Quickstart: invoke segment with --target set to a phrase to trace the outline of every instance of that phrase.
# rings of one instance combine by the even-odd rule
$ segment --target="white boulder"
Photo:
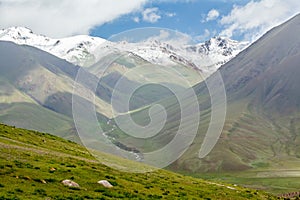
[[[67,180],[63,180],[62,183],[64,185],[70,187],[80,187],[79,184],[73,181],[69,180],[65,179]]]
[[[112,184],[106,180],[101,180],[96,183],[98,183],[102,185],[107,188],[112,188],[113,186],[114,185],[110,185]]]

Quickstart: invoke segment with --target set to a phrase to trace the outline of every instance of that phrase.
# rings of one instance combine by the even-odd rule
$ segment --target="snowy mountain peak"
[[[4,33],[10,35],[15,36],[19,36],[33,34],[32,30],[26,27],[12,27],[5,29],[1,29],[0,32],[6,32]]]
[[[130,51],[150,62],[155,64],[168,65],[176,63],[180,63],[199,70],[209,76],[212,73],[217,70],[220,66],[224,64],[234,57],[251,43],[245,42],[241,42],[233,40],[223,37],[214,37],[207,41],[206,42],[192,45],[181,45],[175,40],[175,44],[170,41],[147,40],[142,42],[136,43],[127,43],[119,46],[119,49]]]
[[[34,33],[29,29],[24,27],[13,27],[9,28],[0,30],[0,40],[11,41],[23,45],[30,45],[48,52],[56,56],[67,60],[68,61],[77,65],[84,66],[91,65],[96,61],[93,53],[100,44],[107,41],[103,39],[98,37],[92,37],[85,35],[79,35],[71,37],[66,38],[54,39],[47,37],[43,35],[39,35]]]
[[[247,42],[239,42],[228,38],[220,37],[214,37],[209,40],[203,43],[200,43],[196,45],[191,45],[186,47],[188,51],[192,52],[196,52],[202,54],[212,54],[212,52],[217,53],[219,53],[225,56],[227,56],[235,54],[235,51],[239,51],[249,45],[249,43]]]
[[[45,43],[45,42],[50,40],[51,39],[46,37],[46,36],[34,34],[31,29],[24,27],[11,27],[9,28],[0,30],[0,36],[1,40],[5,40],[14,42],[18,44],[38,44],[42,42]]]
[[[148,39],[144,41],[136,43],[132,43],[125,41],[121,41],[116,43],[105,41],[107,40],[97,37],[93,37],[86,35],[79,35],[66,38],[54,39],[33,33],[30,29],[23,27],[13,27],[0,30],[0,40],[11,41],[20,44],[24,44],[36,47],[68,61],[74,64],[82,66],[90,66],[98,61],[98,47],[100,47],[104,44],[104,48],[113,49],[117,49],[131,53],[138,56],[151,63],[163,65],[174,65],[174,63],[182,64],[193,68],[198,69],[208,75],[212,73],[235,56],[242,50],[247,47],[250,43],[236,41],[222,37],[215,37],[203,43],[192,45],[180,45],[177,41],[174,45],[171,41],[160,41],[156,39]]]

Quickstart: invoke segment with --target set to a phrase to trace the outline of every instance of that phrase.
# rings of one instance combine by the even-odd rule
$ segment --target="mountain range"
[[[300,94],[299,85],[300,41],[298,36],[300,32],[300,14],[285,23],[269,31],[262,37],[221,67],[218,71],[223,78],[227,99],[227,112],[224,127],[216,145],[210,153],[204,158],[199,158],[199,150],[203,143],[212,116],[211,105],[211,97],[206,82],[217,83],[218,74],[214,73],[204,82],[197,83],[193,88],[198,97],[201,113],[200,127],[197,135],[187,151],[176,162],[171,165],[170,169],[196,174],[203,172],[224,172],[251,171],[251,176],[258,176],[271,178],[288,174],[290,170],[298,174],[300,165],[299,154],[299,135],[300,125],[299,116],[300,112],[299,101]],[[163,130],[149,141],[125,136],[121,134],[120,141],[126,144],[135,144],[139,150],[146,152],[162,147],[169,143],[178,129],[182,120],[180,110],[182,106],[192,106],[190,96],[186,96],[181,106],[175,101],[176,97],[172,96],[157,102],[167,108],[168,119]],[[149,123],[149,107],[130,114],[138,123],[144,125]],[[211,123],[222,123],[220,121]],[[114,137],[119,137],[116,133]]]
[[[180,63],[200,70],[208,76],[239,53],[242,50],[248,46],[249,42],[240,42],[221,37],[215,37],[203,43],[199,43],[194,45],[180,44],[172,45],[172,42],[168,43],[168,41],[163,42],[151,37],[139,42],[131,43],[124,41],[111,42],[101,38],[84,35],[80,35],[66,38],[55,39],[33,33],[30,29],[22,27],[13,27],[0,30],[0,40],[7,41],[11,41],[17,44],[23,44],[35,47],[45,51],[74,64],[85,67],[89,67],[99,61],[99,53],[101,45],[105,46],[105,48],[113,49],[113,48],[132,53],[140,57],[153,64],[168,65],[176,63]]]
[[[130,70],[133,66],[159,64],[162,69],[168,70],[168,66],[174,67],[182,73],[193,85],[203,80],[198,71],[206,71],[202,64],[200,69],[188,58],[181,58],[180,54],[188,54],[194,57],[206,57],[217,58],[212,68],[208,69],[207,77],[222,64],[237,54],[237,53],[248,44],[244,42],[239,43],[225,38],[214,38],[202,44],[174,47],[169,44],[155,40],[149,40],[138,43],[116,42],[109,42],[101,38],[82,35],[67,38],[55,39],[33,33],[30,29],[21,27],[13,27],[6,29],[0,30],[1,56],[1,79],[1,112],[0,117],[3,122],[25,128],[48,132],[68,137],[73,131],[74,127],[71,108],[72,96],[75,75],[79,69],[77,65],[85,67],[94,79],[101,78],[106,85],[97,95],[96,102],[97,112],[107,119],[112,117],[112,108],[110,104],[110,97],[116,82],[123,76],[127,76],[125,72]],[[153,88],[142,94],[137,94],[131,109],[136,109],[142,106],[146,106],[149,102],[154,102],[173,94],[163,88]],[[97,57],[101,44],[105,44],[104,48],[112,49],[116,48],[123,52],[128,52],[125,56],[117,59],[103,75],[102,70],[103,57]],[[167,74],[158,76],[156,70],[150,66],[150,71],[144,72],[139,75],[129,76],[127,83],[130,86],[144,83],[150,77],[142,77],[144,73],[151,77],[151,81],[158,82],[169,79]],[[178,88],[182,88],[175,79],[173,84]],[[30,112],[29,118],[15,113],[22,113],[26,115]],[[57,129],[56,123],[60,124],[61,129]],[[112,55],[105,56],[110,60]],[[76,94],[81,97],[85,94]],[[22,46],[14,45],[14,43]]]

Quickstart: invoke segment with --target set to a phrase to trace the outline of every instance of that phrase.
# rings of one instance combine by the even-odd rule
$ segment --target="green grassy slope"
[[[2,104],[0,102],[0,106],[6,107],[1,109],[0,118],[1,122],[8,124],[13,124],[19,127],[27,127],[28,129],[32,129],[40,131],[46,131],[55,134],[59,135],[64,132],[70,131],[72,122],[71,118],[70,118],[47,109],[37,104],[29,103],[24,103],[20,103]]]
[[[122,199],[217,199],[275,199],[277,198],[261,191],[257,191],[227,184],[222,184],[189,177],[161,170],[149,173],[135,174],[118,171],[101,164],[92,157],[85,148],[75,143],[47,134],[15,128],[7,125],[0,124],[0,199]],[[80,185],[80,188],[70,188],[62,185],[61,181],[65,179],[72,179]],[[105,188],[96,182],[102,179],[106,179],[115,186],[111,189]],[[102,159],[108,159],[112,158],[110,155],[102,154]],[[135,163],[137,168],[142,164]],[[55,171],[51,171],[50,168],[55,168]]]

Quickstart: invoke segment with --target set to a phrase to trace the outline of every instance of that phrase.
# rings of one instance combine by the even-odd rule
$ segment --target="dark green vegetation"
[[[0,160],[0,199],[162,199],[160,198],[169,199],[276,199],[276,198],[262,191],[258,191],[228,184],[223,184],[194,178],[160,170],[149,173],[136,174],[123,172],[112,169],[101,164],[91,156],[85,148],[73,142],[69,141],[47,134],[30,131],[0,124]],[[71,179],[79,184],[81,188],[71,188],[62,185],[61,181],[65,179]],[[96,182],[102,179],[105,179],[111,182],[114,188],[105,188]],[[103,154],[102,158],[111,158],[111,156]],[[135,163],[136,167],[142,164]]]

